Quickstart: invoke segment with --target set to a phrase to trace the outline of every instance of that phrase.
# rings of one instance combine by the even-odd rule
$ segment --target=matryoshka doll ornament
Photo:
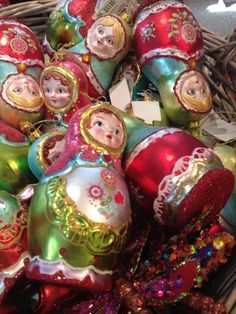
[[[224,168],[219,158],[208,148],[198,140],[180,129],[147,126],[126,115],[125,120],[128,132],[128,140],[126,149],[124,162],[125,176],[138,206],[141,210],[146,212],[146,216],[154,216],[161,224],[169,226],[172,231],[178,231],[193,220],[199,220],[199,223],[206,224],[222,209],[228,200],[233,189],[234,183],[234,178],[232,172]]]
[[[55,161],[42,178],[30,204],[28,234],[31,259],[26,274],[28,278],[59,284],[74,286],[88,290],[102,291],[111,289],[111,277],[116,260],[126,241],[129,226],[131,222],[131,211],[128,191],[121,168],[121,158],[126,142],[126,131],[124,122],[115,108],[103,103],[85,107],[75,113],[69,123],[67,131],[65,149],[57,161]]]
[[[0,239],[0,257],[1,261],[0,268],[0,305],[6,302],[6,301],[11,289],[23,275],[25,271],[27,262],[29,261],[29,254],[27,242],[27,214],[28,216],[27,208],[22,205],[19,198],[4,191],[0,191]]]
[[[40,82],[45,102],[46,110],[45,119],[50,120],[55,120],[56,123],[63,122],[67,124],[74,113],[80,108],[88,104],[89,100],[87,95],[88,89],[87,78],[84,72],[83,64],[77,60],[69,53],[62,50],[55,54],[56,60],[48,64],[44,69],[41,75]]]
[[[43,116],[44,107],[42,94],[39,85],[39,78],[44,66],[44,57],[39,43],[35,35],[28,27],[17,21],[10,19],[0,20],[0,74],[0,119],[4,120],[7,124],[19,129],[21,123],[28,122],[34,122],[40,120]]]
[[[85,66],[87,79],[89,84],[89,95],[95,98],[106,94],[111,85],[115,69],[119,62],[123,59],[130,49],[131,43],[131,28],[124,19],[114,14],[107,14],[96,19],[89,29],[85,38],[82,42],[68,49],[78,56]]]
[[[63,3],[59,3],[49,16],[47,31],[44,42],[44,44],[49,54],[54,53],[52,52],[57,51],[59,46],[72,43],[76,44],[82,41],[84,38],[88,29],[91,25],[95,13],[101,1],[97,0],[67,0]]]
[[[30,146],[29,142],[24,134],[18,130],[8,125],[4,121],[0,121],[0,149],[1,153],[0,158],[0,189],[12,193],[17,193],[21,191],[27,184],[34,183],[36,179],[33,174],[30,170],[27,158]]]
[[[28,154],[28,160],[29,168],[39,180],[42,176],[48,169],[56,159],[58,159],[64,149],[65,143],[65,138],[66,128],[53,128],[48,131],[35,140],[30,147]]]
[[[212,99],[210,89],[206,79],[201,69],[204,57],[202,33],[199,24],[190,10],[186,5],[179,1],[164,1],[146,1],[150,4],[142,9],[135,20],[134,31],[134,42],[138,59],[142,70],[147,77],[157,88],[160,94],[165,111],[170,120],[179,125],[188,125],[190,122],[199,120],[211,110],[212,104]]]

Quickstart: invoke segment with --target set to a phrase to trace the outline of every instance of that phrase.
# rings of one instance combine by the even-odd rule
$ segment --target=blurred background
[[[236,1],[230,0],[185,0],[184,2],[190,7],[201,25],[212,30],[216,33],[223,36],[227,35],[233,31],[236,27]]]

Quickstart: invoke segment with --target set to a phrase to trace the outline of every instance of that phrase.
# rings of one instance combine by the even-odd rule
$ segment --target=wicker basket
[[[236,41],[236,28],[233,33],[223,38],[208,29],[203,28],[203,33],[205,49],[207,57],[205,63],[210,84],[212,89],[215,109],[223,119],[229,122],[236,122]],[[45,34],[47,27],[47,23],[48,17],[51,12],[59,2],[59,0],[38,0],[34,1],[24,2],[11,5],[5,8],[0,9],[0,17],[4,17],[9,16],[19,18],[28,26],[32,29],[37,36],[39,40],[42,40]]]
[[[207,29],[203,28],[203,34],[204,40],[205,50],[207,57],[205,64],[209,71],[208,79],[213,93],[215,109],[219,114],[223,118],[229,122],[236,122],[236,28],[233,33],[223,38],[217,35],[213,32]]]
[[[40,40],[42,40],[45,34],[47,28],[47,24],[48,18],[50,14],[55,7],[59,2],[61,0],[35,0],[37,1],[20,2],[22,3],[13,4],[9,6],[0,9],[0,17],[8,17],[8,16],[17,18],[22,20],[25,24],[31,28]]]

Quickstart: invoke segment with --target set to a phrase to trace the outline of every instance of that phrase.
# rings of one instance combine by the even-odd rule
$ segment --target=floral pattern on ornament
[[[108,219],[115,215],[114,214],[113,209],[114,211],[114,206],[112,206],[112,197],[109,196],[100,203],[100,207],[97,209],[99,213],[100,214],[106,218],[107,219]]]
[[[119,190],[114,197],[114,199],[115,203],[119,204],[124,205],[124,196],[123,195]]]
[[[101,171],[101,177],[104,182],[110,185],[114,185],[116,184],[116,180],[114,175],[110,170],[106,169],[105,169]]]
[[[200,28],[198,24],[192,15],[185,11],[182,11],[178,10],[172,13],[172,17],[169,19],[170,25],[168,25],[167,30],[169,31],[168,36],[168,38],[172,38],[176,41],[180,40],[179,39],[176,35],[180,34],[180,31],[184,41],[192,44],[196,42],[197,36],[200,36],[201,32]]]
[[[148,6],[141,11],[134,26],[133,33],[135,33],[135,31],[138,25],[151,15],[162,11],[171,7],[172,8],[181,8],[185,7],[184,4],[178,1],[168,1],[168,2],[164,0],[164,1],[161,0]]]
[[[87,189],[88,193],[88,197],[93,200],[95,201],[98,200],[103,200],[105,196],[105,195],[104,191],[102,187],[98,185],[92,185]]]
[[[34,41],[32,40],[30,35],[28,34],[23,30],[16,28],[8,28],[7,30],[3,31],[2,42],[6,42],[10,41],[10,46],[14,52],[21,54],[25,53],[28,49],[32,50],[33,53],[35,49],[37,52],[37,47]]]
[[[156,31],[155,22],[154,22],[150,24],[148,24],[143,28],[142,32],[143,42],[149,41],[151,38],[155,38],[156,37],[155,33]]]
[[[20,38],[14,38],[10,41],[10,45],[11,49],[17,53],[21,53],[22,54],[26,52],[28,48],[28,46],[24,39]]]

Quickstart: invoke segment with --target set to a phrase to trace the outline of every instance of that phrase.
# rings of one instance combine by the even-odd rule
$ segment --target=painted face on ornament
[[[203,75],[199,71],[192,71],[184,72],[179,78],[175,87],[175,90],[183,106],[188,110],[196,112],[203,113],[207,112],[211,109],[212,103],[211,91],[206,80]]]
[[[116,116],[116,115],[111,112],[107,111],[98,110],[93,113],[92,114],[90,118],[89,125],[87,128],[87,131],[93,138],[94,139],[101,144],[113,149],[117,149],[120,148],[123,143],[124,137],[124,131],[123,126],[121,122]]]
[[[11,75],[5,82],[4,81],[2,94],[4,99],[14,107],[18,107],[23,109],[26,111],[36,110],[40,109],[43,103],[43,99],[41,91],[38,83],[32,76],[28,75],[20,74],[15,75]]]
[[[70,102],[71,98],[71,87],[69,82],[62,74],[55,72],[53,72],[43,77],[42,83],[43,93],[45,98],[46,106],[48,105],[52,109],[54,108],[55,110],[60,109],[66,108]]]
[[[44,156],[47,166],[49,166],[57,159],[58,159],[64,148],[65,144],[65,139],[64,135],[56,135],[48,140],[45,144],[44,147]]]
[[[92,54],[94,54],[99,57],[106,59],[116,57],[117,53],[121,51],[124,46],[125,42],[125,32],[123,27],[119,20],[114,17],[110,16],[106,16],[98,19],[91,27],[88,32],[87,39],[87,45]]]

